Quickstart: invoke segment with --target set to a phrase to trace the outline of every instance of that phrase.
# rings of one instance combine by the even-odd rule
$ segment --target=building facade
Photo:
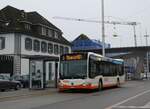
[[[86,50],[89,50],[102,49],[102,42],[97,40],[93,40],[87,37],[86,35],[82,34],[80,35],[73,41],[72,42],[72,51],[77,51],[84,50],[82,51]],[[112,46],[110,44],[106,44],[105,42],[105,48],[109,48]]]
[[[29,72],[44,72],[45,78],[47,80],[52,80],[56,79],[57,74],[58,70],[58,66],[59,56],[62,54],[71,52],[70,43],[70,42],[65,39],[62,35],[63,34],[61,30],[51,23],[37,12],[25,12],[24,10],[20,10],[10,6],[6,6],[6,7],[0,10],[0,65],[4,67],[0,67],[0,73],[2,73],[12,75],[20,74],[23,75],[29,74]]]

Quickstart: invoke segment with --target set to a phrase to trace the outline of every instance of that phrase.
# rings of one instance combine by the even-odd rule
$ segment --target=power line
[[[105,25],[106,24],[120,25],[129,25],[133,26],[134,38],[135,48],[137,46],[137,42],[136,33],[136,26],[141,23],[136,22],[132,22],[126,21],[127,22],[123,21],[122,22],[118,21],[104,21]],[[64,20],[77,21],[87,22],[94,23],[102,23],[103,21],[93,20],[84,19],[76,18],[64,17],[56,16],[52,18],[56,19],[60,19]]]

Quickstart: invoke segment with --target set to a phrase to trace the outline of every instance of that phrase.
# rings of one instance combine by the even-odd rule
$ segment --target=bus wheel
[[[102,81],[100,80],[99,79],[98,87],[98,91],[101,91],[103,87]]]
[[[117,87],[120,87],[120,81],[118,77],[117,80]]]

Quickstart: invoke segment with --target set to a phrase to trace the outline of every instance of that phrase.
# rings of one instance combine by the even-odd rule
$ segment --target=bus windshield
[[[87,61],[85,60],[72,60],[68,61],[61,61],[60,66],[60,79],[83,79],[87,77]]]

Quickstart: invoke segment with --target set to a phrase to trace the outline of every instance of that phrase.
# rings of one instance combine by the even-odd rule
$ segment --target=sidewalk
[[[55,88],[47,88],[49,89],[41,90],[36,90],[22,89],[15,91],[13,90],[4,92],[0,92],[0,102],[9,100],[14,99],[25,98],[29,97],[40,96],[52,94],[57,93],[57,89]]]

